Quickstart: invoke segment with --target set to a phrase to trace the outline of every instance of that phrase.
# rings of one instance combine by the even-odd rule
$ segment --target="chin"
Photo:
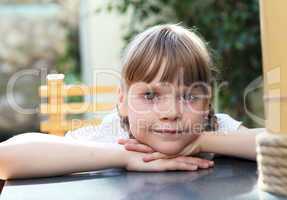
[[[173,142],[161,142],[156,144],[150,145],[154,150],[155,150],[161,153],[168,155],[174,155],[179,153],[184,149],[185,145]]]

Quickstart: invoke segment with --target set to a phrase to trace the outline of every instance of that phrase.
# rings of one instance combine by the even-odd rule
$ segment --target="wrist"
[[[140,166],[138,166],[139,161],[141,162],[139,163],[143,163],[144,162],[139,160],[142,160],[142,156],[140,156],[142,153],[135,152],[126,150],[125,148],[123,151],[123,168],[124,168],[129,171],[131,171],[139,169]]]
[[[121,144],[119,147],[119,149],[117,157],[117,167],[124,168],[126,168],[127,165],[130,157],[130,152],[125,149]]]
[[[209,151],[208,144],[208,140],[209,134],[207,132],[203,132],[198,139],[198,143],[200,151],[200,152],[205,153],[210,153]]]
[[[203,132],[201,136],[201,142],[200,140],[201,148],[202,152],[207,153],[216,153],[220,154],[222,153],[221,150],[224,145],[224,142],[222,138],[223,134],[222,135],[218,135],[217,132]]]
[[[121,152],[121,157],[119,158],[122,158],[120,162],[120,164],[122,168],[126,168],[127,167],[130,156],[128,151],[124,149],[122,149]]]
[[[139,154],[136,152],[130,151],[125,149],[124,147],[121,151],[122,154],[121,159],[122,157],[121,161],[122,159],[121,163],[121,167],[124,167],[122,168],[128,169],[128,167],[130,164],[132,159],[134,158],[135,154]]]
[[[96,166],[100,166],[99,168],[104,168],[102,169],[109,168],[121,168],[125,167],[126,163],[126,151],[123,147],[122,145],[114,144],[109,144],[97,143],[96,145],[92,144],[94,148],[93,150],[93,154],[91,155],[97,156],[97,153],[99,158],[97,158],[91,159],[95,161],[94,165]],[[99,160],[100,158],[101,162],[99,162]],[[99,163],[103,163],[100,165],[99,164]]]

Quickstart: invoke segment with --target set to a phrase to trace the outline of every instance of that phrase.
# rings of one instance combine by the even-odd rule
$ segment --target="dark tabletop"
[[[118,169],[113,169],[65,176],[46,178],[31,179],[7,181],[1,195],[0,200],[56,200],[60,199],[75,200],[94,200],[133,199],[137,200],[146,199],[150,200],[157,199],[169,200],[192,199],[208,200],[233,199],[242,199],[247,200],[258,199],[262,200],[285,199],[285,198],[258,190],[257,185],[257,167],[255,162],[244,160],[224,157],[226,158],[215,158],[215,168],[207,170],[200,170],[196,172],[175,172],[153,173],[146,173],[128,172]]]

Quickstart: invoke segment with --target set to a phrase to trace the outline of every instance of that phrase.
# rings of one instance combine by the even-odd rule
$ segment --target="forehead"
[[[148,83],[157,82],[168,82],[172,83],[176,82],[180,85],[182,84],[189,85],[196,81],[200,81],[209,82],[209,70],[206,62],[199,55],[195,55],[195,53],[191,53],[181,48],[175,49],[170,48],[161,51],[156,49],[148,53],[137,54],[129,60],[128,64],[124,67],[123,76],[128,86],[136,82],[143,81]]]
[[[158,70],[154,77],[153,78],[150,83],[153,84],[168,84],[165,82],[173,83],[171,84],[175,84],[180,81],[178,80],[182,80],[184,79],[183,74],[183,68],[181,67],[173,70],[169,72],[167,76],[169,76],[169,77],[164,79],[163,77],[166,76],[168,69],[173,67],[167,65],[167,59],[164,57],[162,60],[162,62],[156,66],[156,62],[155,64],[154,60],[147,71],[147,74],[151,73],[153,72],[151,72],[153,68],[158,68]],[[173,73],[170,73],[171,72]]]
[[[181,65],[181,67],[177,64],[172,63],[168,62],[167,58],[165,57],[164,56],[160,62],[158,62],[154,60],[146,71],[146,76],[153,77],[149,81],[143,80],[142,81],[146,82],[152,85],[163,86],[169,86],[173,85],[179,87],[179,86],[183,87],[186,83],[184,74],[187,73],[187,69],[186,71]]]
[[[165,92],[190,92],[203,93],[207,93],[210,91],[210,87],[208,85],[204,84],[195,83],[191,85],[187,86],[183,85],[178,85],[178,83],[176,82],[172,83],[166,82],[158,82],[154,81],[150,83],[142,82],[133,83],[131,86],[129,91],[132,93],[135,92],[139,92],[149,90],[153,90]]]
[[[187,91],[185,90],[196,91],[207,91],[209,87],[206,83],[206,82],[201,81],[197,81],[190,83],[187,86],[185,81],[184,72],[185,74],[184,69],[183,67],[179,68],[176,70],[171,74],[169,75],[173,76],[169,79],[162,79],[165,75],[166,71],[166,59],[163,59],[163,61],[160,66],[157,73],[154,77],[150,82],[144,81],[140,81],[132,84],[133,88],[144,89],[148,88],[151,89],[163,89],[168,90],[166,89],[175,90],[182,90]],[[147,71],[148,74],[155,66],[152,64],[148,70]]]

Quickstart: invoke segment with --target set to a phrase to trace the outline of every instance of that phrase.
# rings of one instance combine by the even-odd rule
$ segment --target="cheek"
[[[156,113],[155,113],[153,108],[153,104],[145,102],[142,100],[138,98],[132,98],[129,100],[128,107],[128,115],[130,123],[131,124],[135,126],[135,125],[139,125],[141,126],[150,124],[150,121],[153,121],[156,117]]]
[[[137,112],[139,114],[145,114],[143,113],[147,112],[152,109],[153,105],[150,103],[146,102],[142,99],[140,97],[134,96],[130,96],[128,100],[128,108],[133,112]]]
[[[130,130],[132,134],[136,139],[140,140],[140,138],[146,137],[148,136],[146,136],[149,131],[150,126],[152,125],[154,120],[154,117],[151,113],[147,114],[144,112],[140,112],[132,110],[129,110],[128,115],[130,127]]]
[[[205,115],[201,113],[199,114],[200,113],[195,113],[187,112],[189,113],[184,113],[183,118],[184,124],[186,127],[187,128],[195,131],[199,130],[198,131],[202,129],[204,121],[204,117]]]
[[[186,119],[190,119],[188,120],[196,122],[201,121],[203,120],[205,115],[206,115],[206,112],[186,112],[183,114],[183,118]]]
[[[186,117],[184,118],[188,118],[192,120],[190,121],[197,121],[195,122],[203,121],[205,115],[206,116],[208,113],[208,107],[205,101],[200,101],[202,102],[198,102],[192,105],[189,105],[187,109],[186,108],[184,114]]]
[[[197,114],[206,114],[204,113],[208,112],[208,101],[206,100],[200,100],[200,101],[192,103],[186,104],[185,106],[185,110],[192,113]]]

